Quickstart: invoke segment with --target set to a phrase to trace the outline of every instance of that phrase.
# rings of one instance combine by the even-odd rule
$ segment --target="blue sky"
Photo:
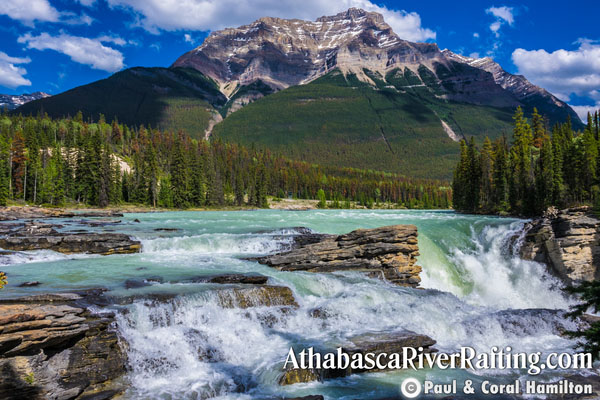
[[[309,19],[313,20],[322,15],[331,15],[351,7],[381,12],[400,37],[414,41],[436,41],[439,46],[467,56],[480,57],[491,56],[511,73],[519,73],[573,105],[579,113],[600,107],[600,31],[597,18],[600,13],[600,2],[588,1],[555,2],[541,1],[495,1],[473,0],[454,2],[442,0],[412,1],[338,0],[141,0],[0,0],[0,93],[16,94],[35,91],[43,91],[54,94],[106,77],[121,69],[134,66],[168,66],[181,54],[199,45],[210,31],[249,23],[262,16]]]

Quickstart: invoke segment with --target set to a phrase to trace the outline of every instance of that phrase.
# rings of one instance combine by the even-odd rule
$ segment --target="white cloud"
[[[368,0],[343,0],[339,1],[321,0],[305,0],[301,2],[294,0],[108,0],[109,5],[124,7],[132,10],[137,14],[140,24],[146,29],[151,32],[157,33],[159,29],[171,31],[176,30],[187,30],[210,31],[231,27],[235,27],[250,23],[259,18],[265,16],[311,20],[324,15],[332,15],[352,7],[362,8],[368,11],[378,12],[384,15],[386,21],[401,38],[412,41],[424,41],[430,39],[435,39],[436,35],[434,31],[423,27],[419,14],[400,10],[393,10],[384,6],[380,6]]]
[[[194,44],[195,42],[195,41],[191,36],[191,35],[186,33],[185,35],[184,33],[184,41],[189,43]]]
[[[32,26],[34,21],[53,22],[58,22],[60,18],[61,14],[58,10],[51,6],[48,0],[5,0],[0,2],[0,15],[6,15],[12,19],[21,21],[24,25]]]
[[[499,19],[504,21],[510,25],[514,24],[514,19],[513,8],[511,7],[501,6],[503,7],[492,7],[487,9],[486,12],[494,16]]]
[[[470,53],[469,56],[470,58],[479,59],[480,57],[480,53],[478,52],[472,52],[474,53]]]
[[[473,33],[473,35],[474,38],[479,38],[480,36],[481,35],[477,32]]]
[[[600,44],[586,39],[581,39],[576,42],[580,47],[575,50],[567,50],[561,49],[550,53],[543,49],[535,50],[516,49],[512,55],[513,63],[518,67],[519,73],[524,75],[532,82],[548,90],[564,101],[568,101],[573,94],[582,97],[586,97],[596,102],[596,106],[600,105]],[[586,113],[583,106],[579,106],[579,111]]]
[[[60,22],[71,25],[91,25],[94,21],[94,19],[84,13],[80,15],[75,14],[70,12],[62,12],[63,18]]]
[[[583,122],[587,124],[587,117],[588,113],[591,113],[592,115],[599,110],[600,110],[600,102],[598,102],[594,105],[588,106],[571,106],[578,115]]]
[[[14,64],[25,64],[31,62],[30,58],[9,57],[6,53],[0,51],[0,86],[4,86],[13,89],[19,86],[30,86],[32,82],[24,77],[27,72],[24,68],[18,67]]]
[[[497,20],[490,25],[490,30],[494,33],[497,38],[500,34],[499,32],[500,28],[505,24],[512,25],[514,24],[514,9],[511,7],[502,6],[500,7],[491,7],[486,9],[486,13],[493,15]]]
[[[28,48],[32,49],[43,50],[50,49],[67,55],[75,62],[91,66],[92,68],[112,72],[118,71],[124,67],[122,52],[102,44],[109,42],[115,43],[116,39],[107,37],[94,39],[69,35],[62,33],[57,36],[52,36],[46,33],[43,33],[38,36],[34,36],[26,34],[18,38],[18,42],[26,44]]]
[[[72,12],[63,12],[59,11],[50,4],[48,0],[2,0],[0,3],[0,15],[5,15],[12,19],[17,20],[29,27],[33,27],[35,21],[40,22],[64,23],[72,25],[83,25],[81,24],[92,25],[93,19],[85,14],[78,15]],[[84,2],[90,0],[82,0]]]
[[[84,6],[90,7],[94,5],[96,1],[97,0],[77,0],[78,2]]]
[[[550,53],[545,50],[527,50],[520,48],[515,50],[512,55],[512,59],[521,74],[525,75],[528,79],[562,97],[567,98],[573,93],[582,96],[592,97],[597,95],[600,84],[600,45],[585,42],[576,50],[571,51],[562,49]]]

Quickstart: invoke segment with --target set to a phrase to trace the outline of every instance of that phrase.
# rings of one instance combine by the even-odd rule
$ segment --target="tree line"
[[[347,207],[353,202],[370,208],[378,203],[391,203],[397,207],[418,208],[450,208],[452,203],[452,192],[449,184],[441,181],[413,179],[390,173],[315,165],[296,161],[262,150],[217,141],[193,140],[183,132],[173,132],[143,127],[130,127],[115,121],[108,123],[101,115],[97,122],[85,121],[80,112],[74,118],[52,119],[44,115],[24,117],[20,115],[0,115],[0,205],[10,202],[56,205],[76,203],[100,207],[129,203],[168,208],[217,207],[228,205],[268,207],[268,196],[324,200],[327,207]]]
[[[530,216],[541,215],[550,205],[561,208],[581,204],[598,204],[600,199],[600,116],[598,112],[588,115],[587,125],[583,132],[577,132],[573,130],[570,119],[549,129],[547,121],[534,109],[530,123],[519,106],[515,113],[513,134],[510,144],[504,136],[492,142],[487,137],[480,149],[472,138],[469,142],[461,141],[461,151],[460,160],[454,172],[453,185],[453,198],[454,208],[462,212],[475,213],[491,213]]]

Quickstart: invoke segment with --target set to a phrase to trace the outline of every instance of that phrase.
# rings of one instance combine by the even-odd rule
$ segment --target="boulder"
[[[263,285],[253,287],[235,288],[219,289],[215,291],[221,305],[226,308],[239,308],[262,307],[260,306],[271,307],[284,306],[297,308],[298,305],[290,288],[282,286]]]
[[[569,284],[574,282],[600,279],[600,221],[587,206],[559,211],[550,209],[543,218],[537,219],[527,224],[525,228],[527,232],[524,237],[520,249],[520,254],[524,259],[533,260],[547,264],[553,273]]]
[[[281,270],[288,271],[327,272],[346,270],[351,270],[367,272],[371,276],[381,278],[400,285],[416,287],[420,281],[419,275],[422,269],[416,263],[416,258],[419,254],[418,249],[417,228],[413,225],[397,225],[371,229],[360,229],[344,235],[326,235],[312,234],[300,235],[295,239],[292,250],[281,253],[255,259],[259,262]]]
[[[126,357],[119,344],[118,337],[112,328],[113,318],[93,316],[85,310],[69,303],[70,299],[81,299],[78,295],[65,295],[58,297],[52,294],[45,302],[43,296],[37,296],[37,302],[33,297],[3,301],[0,305],[0,384],[0,399],[44,399],[109,398],[123,391],[112,384],[114,380],[125,374]],[[104,393],[102,397],[86,397],[94,393],[99,394]]]
[[[51,250],[67,254],[80,253],[103,254],[101,255],[138,253],[141,249],[141,242],[131,239],[128,235],[117,233],[63,233],[59,232],[55,229],[57,226],[49,224],[43,224],[29,223],[20,228],[0,237],[0,248],[13,251],[44,250]]]
[[[69,218],[75,215],[71,212],[66,211],[62,209],[50,209],[38,207],[30,207],[13,206],[9,207],[0,207],[0,221],[6,221],[22,219],[43,218]]]
[[[402,354],[405,347],[411,347],[417,349],[422,348],[424,353],[429,353],[438,351],[432,346],[437,342],[428,336],[404,330],[380,333],[371,333],[349,337],[347,345],[342,347],[342,352],[349,355],[351,357],[355,354],[359,353],[363,356],[368,353],[372,353],[376,356],[383,353],[389,354],[396,353]],[[279,385],[285,385],[330,379],[348,376],[354,374],[372,372],[379,372],[382,370],[376,369],[353,369],[350,367],[344,370],[314,369],[288,369],[279,377]]]
[[[262,275],[248,274],[222,274],[220,275],[216,275],[200,276],[191,280],[192,282],[197,283],[205,283],[228,284],[254,284],[259,285],[266,284],[268,280],[268,277]]]

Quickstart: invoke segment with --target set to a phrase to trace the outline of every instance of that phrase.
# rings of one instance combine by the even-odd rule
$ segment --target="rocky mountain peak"
[[[462,56],[447,50],[441,51],[435,43],[414,43],[401,39],[385,21],[382,15],[356,8],[350,9],[332,16],[323,16],[314,21],[263,17],[250,24],[235,28],[229,28],[211,33],[202,45],[178,58],[172,67],[191,67],[216,81],[222,93],[231,100],[240,88],[257,82],[270,88],[270,92],[308,83],[334,70],[340,71],[345,77],[352,76],[375,87],[386,81],[388,74],[412,81],[406,87],[421,86],[430,88],[439,98],[473,104],[506,108],[520,105],[535,106],[543,113],[552,114],[559,108],[574,119],[579,119],[570,107],[543,89],[532,84],[522,76],[510,74],[490,58],[476,59]],[[263,96],[266,92],[255,90],[234,106],[234,110]]]
[[[28,102],[43,98],[50,97],[50,95],[46,93],[37,91],[39,92],[27,93],[20,95],[10,95],[0,94],[0,110],[4,109],[8,110],[12,110]]]
[[[353,8],[333,16],[319,18],[315,21],[290,20],[268,17],[262,18],[248,25],[213,32],[202,45],[179,58],[172,66],[194,67],[219,82],[224,92],[231,92],[240,85],[246,85],[259,79],[277,90],[294,85],[306,83],[336,68],[357,74],[368,82],[362,71],[363,67],[377,71],[384,71],[390,64],[401,63],[408,59],[412,62],[428,57],[432,50],[440,55],[436,45],[428,44],[412,44],[398,37],[380,14]]]

